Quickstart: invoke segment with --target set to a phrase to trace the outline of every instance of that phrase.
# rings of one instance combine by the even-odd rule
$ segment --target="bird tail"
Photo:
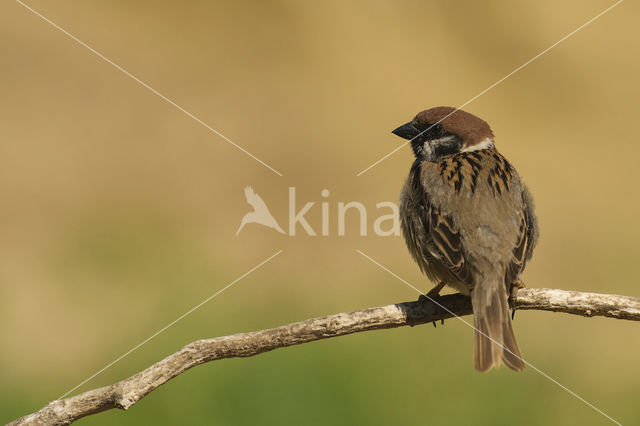
[[[525,365],[516,342],[512,326],[504,280],[490,280],[478,284],[471,294],[474,314],[475,336],[474,361],[475,367],[478,371],[484,372],[503,363],[509,368],[515,371],[520,371],[524,369]]]

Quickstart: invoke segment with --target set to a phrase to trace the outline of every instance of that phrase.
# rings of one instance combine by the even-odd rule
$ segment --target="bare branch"
[[[112,385],[88,391],[73,397],[52,401],[37,412],[21,417],[9,425],[66,425],[82,417],[115,408],[126,410],[153,390],[192,367],[214,360],[236,357],[248,357],[275,349],[359,332],[422,324],[453,317],[449,311],[459,316],[471,314],[472,309],[469,297],[458,294],[441,296],[438,301],[446,310],[431,302],[409,302],[310,319],[274,328],[196,341],[139,373]],[[640,321],[640,299],[632,297],[550,289],[523,288],[518,290],[514,306],[518,309],[554,311],[580,315],[588,317],[597,316]]]

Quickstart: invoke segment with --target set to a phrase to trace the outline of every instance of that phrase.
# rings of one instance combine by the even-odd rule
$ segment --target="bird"
[[[515,169],[495,147],[493,131],[485,121],[470,113],[451,107],[442,106],[428,109],[417,114],[413,120],[391,131],[396,135],[410,141],[415,159],[402,189],[399,208],[402,232],[409,252],[423,273],[437,285],[426,295],[435,300],[445,285],[471,297],[475,327],[474,364],[476,370],[484,372],[503,364],[511,370],[522,371],[526,366],[516,341],[509,312],[509,297],[512,291],[525,286],[519,278],[532,256],[539,234],[532,196]]]
[[[241,221],[241,223],[236,233],[237,236],[244,226],[249,223],[257,223],[274,229],[283,234],[285,233],[270,212],[263,199],[254,191],[252,187],[248,186],[244,191],[247,203],[251,205],[254,210],[244,215]]]

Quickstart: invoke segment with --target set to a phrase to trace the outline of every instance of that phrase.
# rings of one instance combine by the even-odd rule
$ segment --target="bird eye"
[[[432,135],[437,137],[441,135],[442,135],[443,131],[442,125],[438,123],[437,123],[433,125],[432,126],[430,131]]]

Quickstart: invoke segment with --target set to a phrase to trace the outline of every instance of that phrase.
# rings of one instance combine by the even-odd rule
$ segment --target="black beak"
[[[392,131],[392,133],[400,137],[405,139],[410,140],[420,134],[420,131],[410,122],[399,127]]]

